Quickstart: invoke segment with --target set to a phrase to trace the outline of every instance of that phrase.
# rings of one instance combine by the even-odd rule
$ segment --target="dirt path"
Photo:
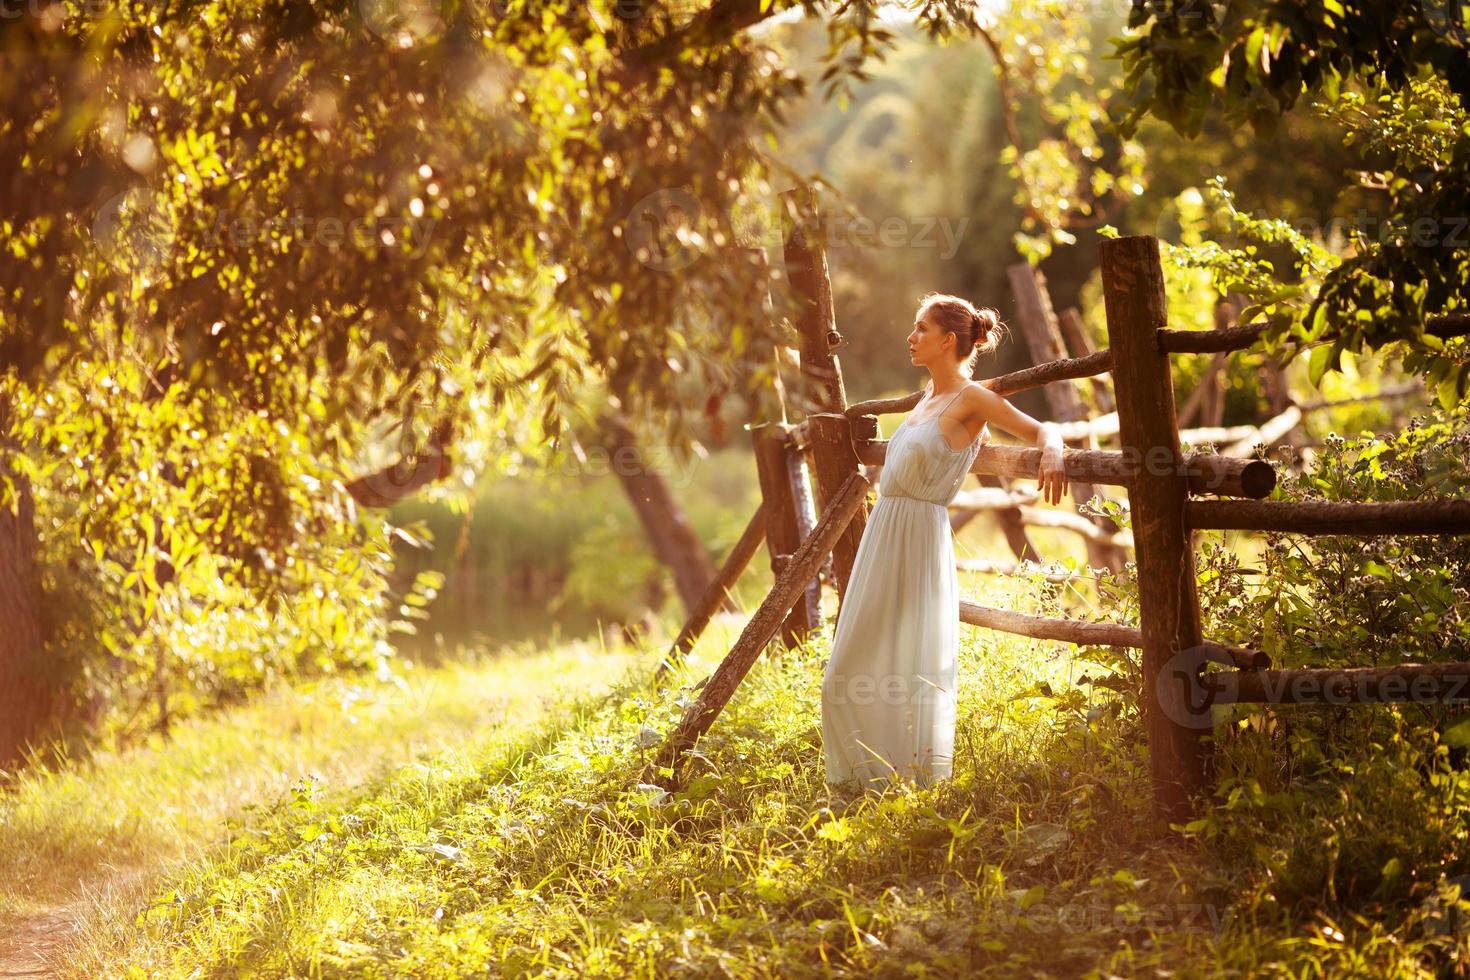
[[[49,965],[51,956],[62,948],[76,933],[76,910],[71,907],[63,907],[30,919],[0,924],[0,933],[4,938],[0,948],[0,978],[33,978],[50,977],[55,975]]]
[[[125,898],[142,898],[155,879],[145,868],[107,868],[104,874],[95,881],[77,884],[77,898],[25,915],[0,919],[0,980],[15,978],[41,978],[55,976],[57,960],[79,933],[82,925],[100,904],[117,902]]]

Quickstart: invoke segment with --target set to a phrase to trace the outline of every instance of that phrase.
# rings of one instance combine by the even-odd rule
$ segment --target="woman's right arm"
[[[988,422],[993,422],[1003,430],[1042,450],[1038,476],[1038,485],[1044,499],[1053,505],[1058,504],[1066,492],[1067,486],[1063,452],[1064,448],[1059,429],[1052,423],[1039,421],[1022,412],[1003,397],[981,387],[982,409]]]

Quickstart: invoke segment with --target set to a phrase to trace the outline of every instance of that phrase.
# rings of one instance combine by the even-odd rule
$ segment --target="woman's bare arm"
[[[1005,398],[980,385],[973,385],[959,400],[964,410],[960,419],[971,441],[982,433],[985,426],[990,423],[1043,451],[1038,476],[1038,484],[1043,497],[1051,504],[1058,504],[1068,488],[1063,459],[1063,444],[1059,429],[1052,423],[1038,421],[1015,407]]]

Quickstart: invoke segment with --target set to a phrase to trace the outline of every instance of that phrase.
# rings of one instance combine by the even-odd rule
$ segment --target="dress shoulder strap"
[[[940,410],[937,414],[942,415],[959,396],[961,394],[969,387],[968,383],[954,393]]]

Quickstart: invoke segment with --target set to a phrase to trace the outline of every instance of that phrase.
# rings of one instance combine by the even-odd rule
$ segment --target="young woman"
[[[890,439],[880,479],[878,501],[868,519],[839,617],[821,692],[826,781],[839,785],[854,779],[866,786],[901,777],[924,785],[951,775],[955,722],[959,598],[948,506],[961,485],[992,424],[1042,449],[1038,478],[1043,498],[1056,505],[1066,490],[1060,434],[1051,423],[1039,423],[970,377],[977,357],[996,348],[1002,330],[995,309],[977,308],[961,297],[930,292],[922,297],[908,343],[911,362],[929,370],[932,379],[924,397]]]

